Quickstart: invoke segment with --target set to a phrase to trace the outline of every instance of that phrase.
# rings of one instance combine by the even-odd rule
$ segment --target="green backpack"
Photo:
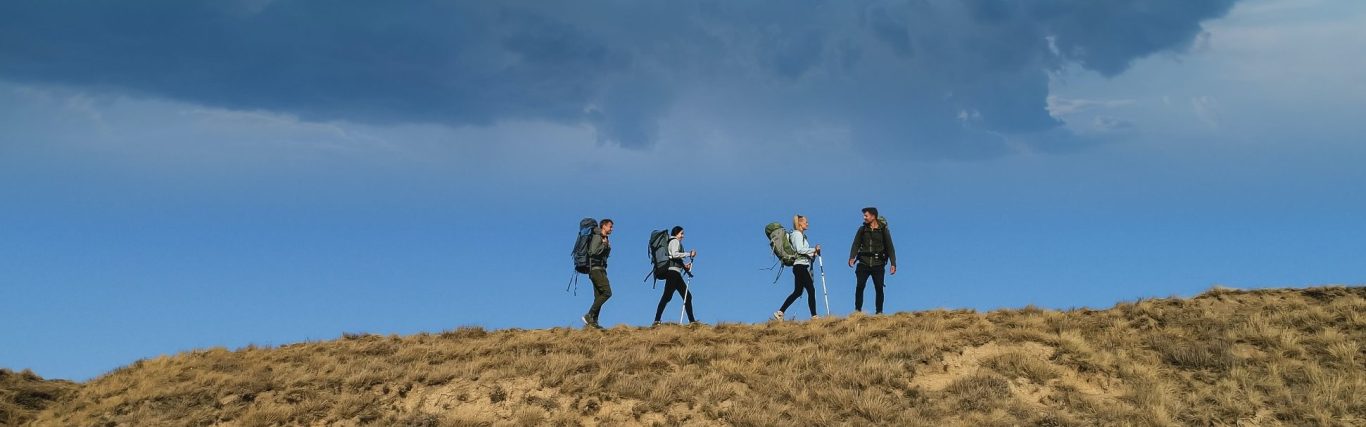
[[[798,257],[798,255],[790,240],[788,231],[778,221],[765,225],[765,236],[768,238],[771,250],[782,266],[793,266]]]

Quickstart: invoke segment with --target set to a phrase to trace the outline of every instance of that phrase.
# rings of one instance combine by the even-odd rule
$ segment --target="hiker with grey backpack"
[[[784,320],[785,312],[805,291],[807,295],[808,307],[813,320],[818,318],[816,307],[814,283],[814,277],[810,270],[813,257],[818,256],[821,249],[820,245],[810,246],[804,232],[809,228],[809,220],[804,215],[795,215],[793,219],[794,230],[786,236],[796,256],[792,262],[794,282],[794,289],[787,297],[779,310],[773,313],[773,319],[780,321]]]
[[[610,283],[606,272],[607,260],[611,251],[610,236],[615,225],[612,219],[604,219],[599,222],[595,221],[591,218],[584,218],[580,224],[580,231],[572,254],[574,258],[576,275],[571,279],[571,285],[576,285],[578,274],[587,274],[592,282],[594,294],[594,301],[588,312],[581,317],[586,327],[597,329],[603,329],[598,322],[601,307],[612,295]]]
[[[890,273],[895,275],[897,270],[895,252],[891,234],[885,218],[879,216],[877,208],[873,207],[862,208],[863,224],[856,232],[851,248],[848,265],[855,268],[857,282],[855,294],[855,312],[862,312],[864,291],[869,277],[873,279],[875,294],[875,302],[876,314],[882,314],[884,305],[884,275],[886,266],[890,264]]]
[[[691,270],[693,265],[691,261],[685,262],[683,258],[696,258],[696,250],[688,252],[683,248],[684,230],[681,226],[675,226],[669,232],[667,244],[662,246],[659,244],[661,229],[651,234],[651,254],[654,265],[654,272],[656,279],[665,281],[664,291],[658,304],[653,323],[654,327],[660,325],[663,312],[675,292],[679,293],[682,297],[685,311],[690,324],[698,324],[694,315],[692,301],[692,295],[683,275],[692,276]]]

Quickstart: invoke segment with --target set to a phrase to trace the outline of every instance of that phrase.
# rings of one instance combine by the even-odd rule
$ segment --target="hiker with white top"
[[[809,228],[809,221],[805,216],[795,215],[793,219],[794,230],[789,234],[788,238],[797,256],[793,263],[794,290],[787,297],[780,309],[773,314],[774,320],[783,320],[788,307],[806,291],[808,306],[812,319],[818,318],[816,306],[814,287],[814,277],[810,271],[812,259],[820,253],[821,246],[810,247],[804,232]]]
[[[664,274],[665,285],[663,293],[659,302],[654,320],[654,325],[660,324],[663,311],[672,298],[673,293],[677,292],[682,296],[685,310],[690,323],[698,323],[694,315],[692,301],[693,297],[684,280],[683,274],[691,274],[692,262],[685,262],[684,258],[696,257],[696,251],[685,252],[682,245],[684,237],[684,229],[680,226],[675,226],[670,231],[670,236],[667,246],[667,259],[668,265],[667,270]]]

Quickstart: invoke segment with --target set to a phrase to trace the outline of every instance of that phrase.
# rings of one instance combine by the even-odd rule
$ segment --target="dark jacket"
[[[875,231],[866,224],[861,226],[856,233],[852,243],[849,257],[870,266],[882,265],[884,260],[892,266],[896,267],[896,256],[891,234],[888,227],[882,226]]]
[[[606,237],[601,235],[599,231],[595,230],[593,234],[589,239],[589,247],[587,253],[590,268],[595,267],[607,268],[607,259],[610,255],[611,249]]]

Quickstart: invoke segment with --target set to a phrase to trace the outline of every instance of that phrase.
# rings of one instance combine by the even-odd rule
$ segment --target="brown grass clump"
[[[37,413],[57,401],[64,400],[76,391],[78,384],[62,380],[45,380],[32,372],[27,370],[17,372],[0,368],[0,426],[19,426],[32,420]]]
[[[1172,425],[1176,424],[1267,425],[1366,425],[1366,287],[1326,287],[1300,290],[1237,291],[1219,288],[1192,299],[1153,299],[1119,304],[1110,309],[1054,311],[1031,307],[985,313],[943,310],[795,323],[724,324],[708,327],[613,328],[605,331],[567,329],[486,331],[476,327],[403,337],[348,334],[335,341],[288,345],[276,348],[210,349],[139,361],[84,384],[37,415],[33,425],[182,425],[207,426],[321,425],[444,426],[483,425]]]

